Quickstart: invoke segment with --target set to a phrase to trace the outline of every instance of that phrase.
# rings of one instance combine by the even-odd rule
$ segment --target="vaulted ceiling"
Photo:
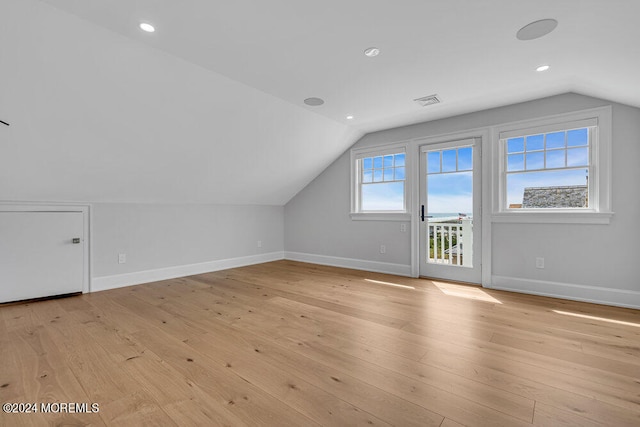
[[[0,120],[11,121],[11,127],[0,131],[0,200],[60,200],[284,204],[364,133],[572,91],[640,107],[637,69],[640,64],[640,28],[636,23],[640,2],[629,0],[538,0],[534,2],[458,0],[449,1],[403,0],[392,2],[385,0],[238,0],[231,2],[204,0],[4,0],[0,6],[0,78]],[[520,27],[546,17],[560,22],[556,30],[541,39],[522,41],[514,36]],[[437,93],[442,103],[422,108],[413,99]],[[312,108],[302,102],[307,97],[323,97],[324,105]],[[143,33],[137,25],[145,20],[157,28],[155,33]],[[381,54],[371,59],[363,55],[364,48],[379,47]],[[544,73],[534,71],[542,63],[551,67]]]

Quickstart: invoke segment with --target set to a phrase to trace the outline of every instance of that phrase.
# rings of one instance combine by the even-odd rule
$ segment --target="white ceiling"
[[[640,87],[636,73],[640,65],[640,28],[637,24],[640,0],[483,0],[328,0],[318,1],[296,0],[2,0],[0,10],[0,120],[11,121],[11,127],[0,129],[0,200],[48,200],[284,204],[366,132],[464,113],[571,91],[640,107]],[[521,42],[514,36],[520,27],[544,17],[558,19],[558,28],[542,39]],[[444,101],[438,105],[421,108],[412,99],[435,93]],[[302,100],[313,96],[325,99],[323,107],[307,107]],[[158,31],[150,35],[138,29],[140,20],[153,23]],[[371,45],[382,49],[378,58],[366,58],[362,51]],[[535,67],[546,62],[552,67],[547,73],[535,73]]]
[[[369,131],[482,109],[569,91],[574,91],[640,106],[640,88],[636,72],[640,64],[640,27],[637,23],[640,7],[639,0],[547,0],[525,1],[501,0],[397,0],[236,0],[232,1],[176,0],[43,0],[53,5],[124,35],[138,40],[297,105],[307,97],[318,96],[327,102],[313,111],[347,124],[346,115],[355,115],[353,126]],[[556,31],[538,40],[520,41],[515,38],[516,31],[529,22],[551,17],[559,21]],[[414,104],[413,99],[435,93],[441,96],[443,104],[425,110]],[[153,23],[158,31],[153,34],[144,34],[136,25],[143,20]],[[377,46],[383,52],[374,59],[363,56],[363,49]],[[551,64],[551,70],[543,75],[533,70],[540,64]]]

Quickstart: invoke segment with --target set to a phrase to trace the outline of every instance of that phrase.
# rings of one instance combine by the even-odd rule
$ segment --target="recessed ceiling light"
[[[346,116],[346,119],[349,120],[353,120],[354,118],[354,116],[353,115],[350,115]]]
[[[364,50],[364,52],[365,56],[370,57],[374,57],[379,55],[380,51],[380,49],[375,47],[370,47]]]
[[[153,25],[144,22],[139,24],[140,29],[141,29],[146,32],[150,32],[150,33],[155,31],[155,27]]]
[[[312,97],[305,99],[304,102],[306,105],[313,106],[319,106],[324,104],[324,100],[320,98],[315,97]]]
[[[541,65],[536,68],[536,71],[541,72],[549,70],[550,66],[548,65]]]
[[[536,21],[532,22],[523,27],[518,31],[516,35],[518,39],[523,41],[536,39],[542,37],[551,32],[557,27],[558,21],[554,19],[543,19]]]

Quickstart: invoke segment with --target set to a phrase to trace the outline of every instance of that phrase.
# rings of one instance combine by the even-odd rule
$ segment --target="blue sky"
[[[472,171],[460,172],[444,174],[429,174],[427,183],[428,187],[427,212],[431,213],[472,213],[472,195],[473,191],[472,178]]]
[[[406,173],[405,164],[405,154],[402,153],[365,158],[362,161],[363,174],[362,177],[364,183],[370,183],[362,186],[362,204],[361,208],[364,210],[384,210],[395,211],[404,210],[404,201],[405,177]]]
[[[368,185],[364,185],[362,188],[362,210],[404,210],[404,182],[391,182],[389,183],[379,183]]]
[[[572,130],[533,135],[523,137],[511,138],[507,140],[507,207],[512,204],[522,204],[525,187],[540,187],[582,185],[587,184],[587,180],[589,160],[589,151],[588,128],[581,128]],[[566,168],[568,167],[577,167],[576,169],[544,170],[546,168]]]
[[[511,173],[507,174],[507,206],[511,204],[521,204],[525,188],[573,185],[585,185],[587,181],[587,166],[571,170],[541,171],[546,167],[566,167],[588,165],[588,148],[582,145],[586,143],[586,129],[582,130],[546,134],[546,151],[544,135],[535,135],[524,138],[512,138],[507,143],[507,168]],[[472,162],[473,152],[471,146],[462,148],[427,152],[428,187],[427,212],[431,214],[446,213],[473,213],[473,183]],[[405,154],[392,156],[380,156],[363,160],[365,180],[382,181],[362,186],[362,210],[404,210]]]
[[[472,147],[464,147],[463,148],[438,151],[428,153],[428,194],[427,209],[430,214],[445,213],[472,213]],[[362,186],[362,210],[404,210],[404,198],[405,158],[404,154],[392,156],[381,156],[363,159],[363,176],[364,182],[374,181],[374,183]],[[391,170],[395,173],[393,182],[383,182],[391,178]]]
[[[473,166],[472,158],[473,150],[470,146],[456,149],[427,152],[427,169],[428,173],[427,182],[427,210],[429,214],[446,213],[473,213],[473,175],[471,170]]]

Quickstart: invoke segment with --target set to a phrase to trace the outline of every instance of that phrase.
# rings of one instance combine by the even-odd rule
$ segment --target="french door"
[[[481,181],[480,138],[472,138],[420,146],[419,226],[420,264],[420,276],[481,284]]]

